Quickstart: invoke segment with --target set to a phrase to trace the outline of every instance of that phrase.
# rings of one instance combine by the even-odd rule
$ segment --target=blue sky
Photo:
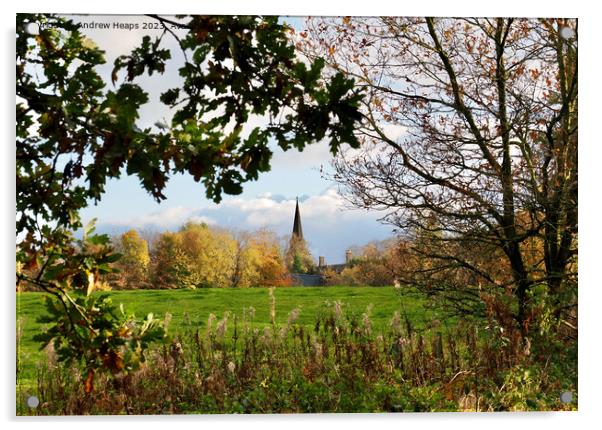
[[[108,183],[102,201],[81,211],[83,222],[97,217],[98,231],[115,234],[133,228],[160,231],[177,228],[188,220],[206,221],[210,224],[236,230],[253,230],[259,228],[268,228],[281,235],[291,234],[295,200],[299,196],[305,237],[314,256],[324,255],[329,263],[341,262],[348,247],[386,238],[391,235],[392,228],[376,221],[383,213],[352,210],[337,191],[337,185],[321,177],[320,168],[330,170],[330,156],[326,142],[319,142],[300,152],[292,150],[285,153],[274,145],[275,151],[270,172],[261,175],[257,181],[246,184],[242,195],[225,197],[222,203],[218,205],[206,199],[204,188],[189,176],[177,175],[171,178],[165,191],[167,198],[160,204],[140,188],[137,178],[124,176]],[[171,112],[158,101],[159,94],[166,89],[177,86],[180,81],[177,72],[180,62],[174,45],[165,45],[172,49],[174,60],[163,76],[142,78],[141,85],[149,92],[150,102],[142,108],[138,124],[140,128],[150,127],[158,120],[170,120]],[[114,59],[137,46],[144,34],[154,35],[146,30],[95,30],[85,29],[81,31],[96,42],[106,53],[107,64],[98,69],[108,83]],[[150,21],[146,18],[130,16],[91,16],[70,16],[77,22],[120,22],[125,23]],[[296,18],[295,27],[299,27],[302,20]]]

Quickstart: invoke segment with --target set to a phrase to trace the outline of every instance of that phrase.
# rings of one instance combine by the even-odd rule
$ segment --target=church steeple
[[[303,240],[303,235],[301,221],[299,207],[298,197],[297,196],[296,205],[293,229],[293,236],[295,236],[299,239]]]

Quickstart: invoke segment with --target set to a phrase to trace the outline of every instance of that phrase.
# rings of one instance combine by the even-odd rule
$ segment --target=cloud
[[[189,221],[200,223],[216,224],[216,221],[206,216],[200,215],[197,209],[178,206],[160,211],[127,219],[118,220],[114,220],[104,223],[116,227],[125,227],[142,229],[147,228],[164,230],[177,228]]]
[[[202,214],[210,214],[212,219],[231,219],[236,216],[238,222],[248,228],[274,228],[283,230],[291,224],[296,202],[296,198],[287,198],[283,196],[272,196],[269,192],[251,199],[237,198],[231,198],[218,205],[198,210]],[[300,198],[303,220],[308,224],[333,222],[343,220],[350,220],[363,217],[363,212],[347,208],[344,200],[335,188],[330,188],[321,194]]]
[[[145,215],[117,221],[109,221],[100,226],[103,230],[122,231],[128,228],[159,230],[175,230],[188,221],[205,222],[209,224],[235,230],[254,230],[265,228],[272,230],[281,236],[289,235],[292,229],[296,198],[264,193],[254,198],[230,198],[219,204],[198,208],[177,206]],[[324,255],[329,263],[343,262],[345,250],[351,246],[364,244],[370,241],[384,239],[391,236],[391,228],[377,221],[381,213],[370,211],[350,209],[344,199],[335,188],[330,188],[319,194],[307,196],[299,201],[304,235],[315,258],[320,255]]]

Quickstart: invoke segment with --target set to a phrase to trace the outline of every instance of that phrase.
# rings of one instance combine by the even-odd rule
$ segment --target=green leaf
[[[97,218],[93,218],[90,222],[88,222],[84,228],[83,235],[84,242],[86,239],[87,241],[88,236],[94,232],[96,227],[95,228],[96,221],[97,223]]]
[[[110,237],[106,234],[95,234],[97,235],[88,236],[87,238],[87,242],[94,245],[104,245],[110,242]]]
[[[167,105],[171,105],[175,104],[179,96],[180,89],[178,88],[174,88],[168,90],[161,94],[160,99],[163,103]]]
[[[209,44],[202,44],[194,51],[193,58],[193,62],[198,65],[199,65],[204,62],[211,48]]]

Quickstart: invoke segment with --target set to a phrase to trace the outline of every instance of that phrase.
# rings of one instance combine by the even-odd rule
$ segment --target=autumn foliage
[[[482,288],[499,300],[510,298],[510,311],[525,334],[544,298],[560,325],[571,319],[576,307],[577,211],[578,190],[577,153],[578,122],[577,21],[566,19],[385,17],[308,18],[306,31],[297,38],[297,47],[310,59],[323,54],[331,70],[354,78],[367,93],[362,105],[363,122],[355,131],[363,146],[342,152],[334,159],[332,179],[338,182],[347,200],[357,208],[383,211],[383,219],[409,239],[415,271],[407,270],[405,279],[422,287],[424,291],[468,312],[478,303]],[[545,298],[538,293],[543,285]]]
[[[176,232],[167,231],[156,236],[150,245],[152,251],[148,252],[149,245],[135,230],[131,230],[114,239],[116,246],[125,256],[114,265],[119,269],[118,274],[111,275],[112,285],[114,289],[137,288],[147,288],[160,289],[216,287],[220,288],[262,286],[281,286],[290,284],[288,272],[284,262],[279,239],[275,234],[267,230],[235,233],[227,230],[190,222],[183,226]]]

